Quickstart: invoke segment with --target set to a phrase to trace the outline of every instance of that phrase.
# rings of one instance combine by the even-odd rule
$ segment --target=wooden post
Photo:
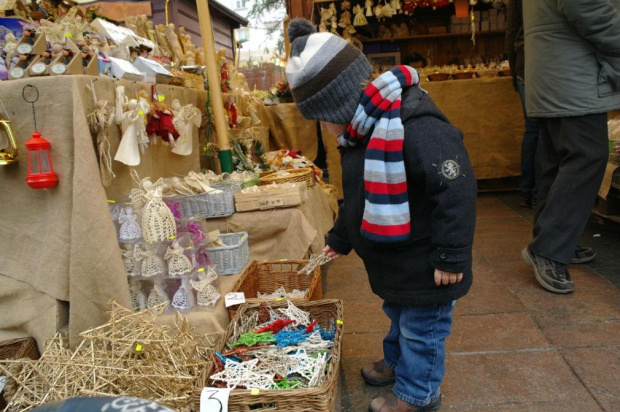
[[[232,157],[228,136],[228,127],[225,114],[216,58],[212,25],[208,3],[208,0],[196,0],[199,21],[199,25],[203,44],[209,89],[210,99],[213,109],[214,122],[218,145],[220,149],[219,156],[223,172],[233,172]]]

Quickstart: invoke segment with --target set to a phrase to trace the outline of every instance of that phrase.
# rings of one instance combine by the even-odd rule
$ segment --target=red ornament
[[[29,186],[35,189],[45,189],[55,187],[58,183],[59,179],[53,168],[49,152],[51,146],[49,142],[43,138],[39,132],[36,131],[32,133],[32,138],[25,142],[28,153],[27,174],[26,181]]]

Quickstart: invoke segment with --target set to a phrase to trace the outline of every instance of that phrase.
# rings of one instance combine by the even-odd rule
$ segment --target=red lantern
[[[50,143],[40,136],[42,135],[36,131],[32,133],[32,138],[25,142],[25,145],[28,150],[27,174],[26,181],[29,186],[35,189],[45,189],[55,187],[58,183],[58,177],[53,168],[49,152],[50,147]]]

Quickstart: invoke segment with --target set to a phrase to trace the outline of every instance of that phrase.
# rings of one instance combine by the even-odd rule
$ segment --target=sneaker
[[[533,206],[533,201],[531,197],[526,197],[528,196],[521,195],[520,201],[519,203],[520,207],[525,208],[532,208]]]
[[[399,399],[391,392],[383,396],[372,400],[369,409],[370,412],[400,412],[423,411],[434,411],[440,408],[441,402],[441,394],[431,401],[428,405],[422,406],[416,406]]]
[[[381,360],[364,365],[361,369],[361,374],[366,383],[373,386],[381,386],[388,385],[394,383],[396,379],[395,372],[391,369],[385,364],[383,358]]]
[[[573,256],[571,259],[571,264],[577,264],[586,263],[592,261],[598,255],[592,248],[586,247],[577,246],[577,247]]]
[[[572,282],[566,265],[543,257],[535,254],[530,251],[526,246],[522,251],[522,257],[528,264],[534,268],[534,272],[537,280],[544,288],[552,292],[560,294],[567,294],[573,292],[574,286]]]

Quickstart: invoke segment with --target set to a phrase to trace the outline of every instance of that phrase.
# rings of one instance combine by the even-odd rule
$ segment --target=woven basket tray
[[[289,173],[287,176],[277,176],[277,172],[269,174],[260,178],[259,181],[261,185],[265,185],[273,183],[281,184],[282,183],[293,183],[297,182],[302,183],[302,182],[306,183],[307,187],[310,188],[314,185],[314,171],[310,168],[299,168],[297,169],[286,169],[285,171]]]
[[[211,261],[216,267],[219,275],[229,275],[239,273],[249,261],[249,257],[248,236],[247,232],[237,232],[239,233],[221,234],[218,238],[227,246],[221,247],[207,247],[206,250],[207,255]]]
[[[308,275],[298,274],[297,272],[305,266],[308,262],[307,260],[293,260],[279,261],[274,260],[270,261],[253,261],[243,272],[241,276],[233,287],[232,292],[244,292],[246,302],[266,302],[274,300],[257,299],[257,293],[272,293],[282,285],[287,293],[295,289],[302,290],[307,289],[306,295],[302,298],[287,298],[295,302],[321,299],[322,295],[321,268],[319,265],[312,274]],[[231,320],[239,307],[237,306],[232,306],[227,308]]]
[[[40,357],[36,341],[31,337],[25,337],[27,338],[22,338],[0,341],[0,360],[15,360],[25,358],[36,360]],[[3,410],[7,406],[4,396],[4,391],[0,395],[0,410]]]
[[[236,182],[234,183],[224,183],[213,185],[213,188],[221,190],[221,193],[206,193],[188,196],[181,196],[170,199],[170,202],[179,202],[179,211],[183,219],[198,218],[212,218],[230,216],[235,212],[234,203],[234,194],[241,189],[242,182]]]
[[[342,322],[336,322],[336,332],[332,356],[327,375],[319,387],[283,390],[260,390],[259,395],[252,395],[251,390],[239,389],[233,389],[230,393],[228,404],[228,411],[233,412],[265,411],[298,412],[326,412],[334,410],[340,365],[343,330]],[[338,320],[343,320],[343,305],[341,300],[329,299],[331,300],[305,301],[294,302],[297,307],[310,313],[312,318],[316,318],[322,327],[328,328],[331,319]],[[258,311],[260,303],[254,302],[241,305],[238,311],[229,325],[225,333],[225,337],[218,346],[217,350],[222,353],[226,341],[232,336],[235,324],[248,314]],[[284,308],[288,305],[286,301],[269,303],[272,308]],[[198,408],[200,403],[200,391],[195,391],[193,398]],[[198,382],[198,388],[210,386],[210,380],[206,379],[202,382]],[[211,376],[213,366],[209,365],[206,376]]]

